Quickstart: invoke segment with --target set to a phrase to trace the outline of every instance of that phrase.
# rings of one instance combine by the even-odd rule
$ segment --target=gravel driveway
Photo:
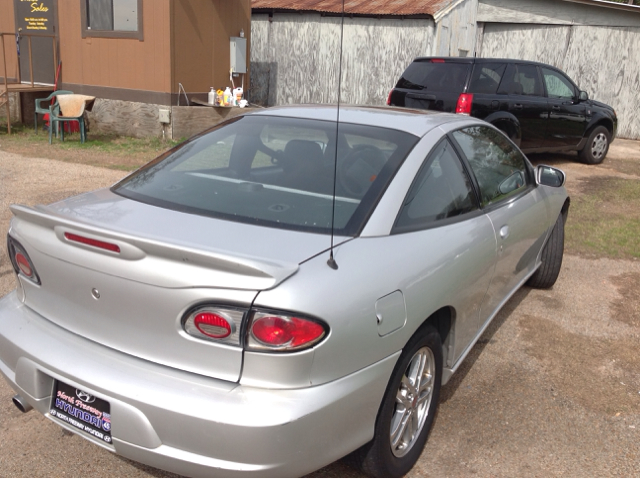
[[[544,292],[523,287],[505,306],[442,393],[442,401],[429,442],[411,476],[640,476],[640,260],[592,259],[567,254],[555,288]],[[0,379],[0,470],[3,476],[170,476],[163,472],[118,457],[66,431],[36,413],[22,414],[11,404],[12,390]],[[45,204],[84,191],[110,185],[123,176],[123,172],[51,160],[28,158],[0,151],[0,236],[4,237],[10,217],[9,203]],[[639,180],[638,169],[613,168],[607,165],[588,166],[575,163],[572,156],[536,157],[567,171],[570,194],[578,194],[576,180],[590,176],[616,176]],[[5,241],[0,239],[0,297],[14,289],[14,273],[6,257]],[[625,157],[624,165],[640,161],[640,142],[617,140],[609,155]],[[318,477],[358,476],[358,472],[339,461],[311,475]]]

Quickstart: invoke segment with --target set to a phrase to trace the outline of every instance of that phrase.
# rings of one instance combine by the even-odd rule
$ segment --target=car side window
[[[429,155],[415,179],[407,195],[394,225],[394,232],[412,231],[426,227],[437,221],[461,215],[478,209],[472,188],[471,182],[452,146],[449,141],[445,140],[437,145]]]
[[[552,70],[546,68],[542,68],[542,71],[548,95],[549,98],[572,99],[576,96],[575,88],[568,79],[561,74]]]
[[[509,63],[497,93],[512,95],[544,96],[543,89],[536,66],[532,65]]]
[[[470,84],[469,91],[473,93],[486,94],[495,94],[501,81],[501,80],[506,68],[506,63],[476,63],[474,69]]]
[[[466,157],[477,180],[481,195],[481,200],[483,207],[492,204],[514,195],[526,189],[529,179],[529,171],[524,157],[501,132],[488,127],[482,126],[466,127],[453,133],[453,136]]]

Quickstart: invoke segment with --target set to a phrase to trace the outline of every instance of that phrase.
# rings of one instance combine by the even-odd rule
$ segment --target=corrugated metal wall
[[[250,101],[269,106],[293,103],[335,103],[338,98],[337,94],[340,51],[341,18],[325,16],[318,14],[274,14],[270,22],[268,15],[256,14],[252,16],[251,82]],[[385,104],[388,93],[404,70],[415,57],[429,55],[433,50],[434,24],[432,19],[345,18],[344,25],[341,102],[345,103],[379,105]]]
[[[618,136],[631,139],[640,139],[640,116],[637,112],[640,108],[640,28],[634,27],[575,26],[510,24],[488,23],[484,25],[484,31],[480,53],[482,57],[516,58],[538,61],[556,66],[566,72],[581,88],[589,93],[590,98],[604,102],[614,107],[619,119]]]

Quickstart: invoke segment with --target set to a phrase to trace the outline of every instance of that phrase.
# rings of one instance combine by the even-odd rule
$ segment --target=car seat
[[[327,186],[327,180],[330,178],[325,174],[324,163],[324,156],[321,146],[316,142],[308,140],[296,140],[289,141],[285,147],[284,152],[285,161],[283,163],[284,174],[282,184],[288,187],[301,190],[326,193],[330,194],[332,190],[331,185],[331,181]]]

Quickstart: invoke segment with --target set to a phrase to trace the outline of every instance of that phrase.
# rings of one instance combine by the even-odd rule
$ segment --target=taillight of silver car
[[[215,305],[204,305],[188,312],[183,321],[183,327],[186,333],[194,337],[209,341],[225,343],[231,345],[244,346],[249,350],[268,352],[289,352],[298,351],[315,346],[327,336],[329,329],[327,325],[318,320],[305,318],[288,313],[257,310],[253,309],[249,311],[238,308],[222,307]],[[243,328],[243,321],[246,317],[247,327]],[[243,345],[241,331],[245,331]]]
[[[240,332],[242,328],[242,322],[247,312],[246,310],[239,308],[238,309],[213,305],[201,306],[187,313],[183,321],[183,328],[190,335],[200,339],[224,343],[239,346],[241,342]]]
[[[18,242],[9,235],[7,237],[7,248],[12,265],[17,275],[21,275],[36,284],[40,285],[42,283],[30,258],[26,251],[19,242]]]
[[[64,236],[68,241],[75,242],[90,246],[97,248],[106,250],[110,251],[114,253],[120,253],[120,247],[116,244],[103,241],[92,238],[87,237],[68,232],[64,232]]]
[[[247,348],[252,350],[288,352],[309,348],[319,343],[328,334],[328,326],[316,320],[312,320],[296,316],[264,311],[252,311],[247,336]]]

